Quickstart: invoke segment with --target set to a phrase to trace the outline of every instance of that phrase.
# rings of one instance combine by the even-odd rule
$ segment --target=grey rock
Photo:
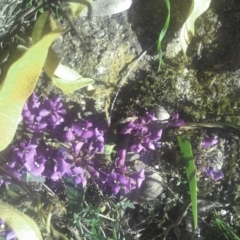
[[[153,111],[155,114],[155,115],[159,121],[165,121],[169,119],[170,117],[169,113],[161,106],[157,105],[159,106],[155,106],[153,110]]]
[[[165,187],[165,182],[164,178],[161,173],[155,170],[146,168],[145,171],[145,179],[139,189],[135,189],[129,194],[128,199],[134,204],[141,204],[147,201],[153,200],[153,199],[157,197],[164,191]]]
[[[129,9],[131,5],[134,0],[93,0],[92,2],[93,16],[108,16],[122,12]],[[81,15],[83,16],[87,16],[87,9],[85,9]]]

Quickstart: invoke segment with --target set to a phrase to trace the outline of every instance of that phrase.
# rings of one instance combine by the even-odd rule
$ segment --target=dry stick
[[[140,55],[140,56],[130,69],[127,74],[120,82],[118,86],[118,89],[112,102],[108,116],[106,116],[107,118],[108,126],[112,125],[111,124],[111,118],[113,110],[115,103],[120,91],[122,86],[132,71],[133,69],[143,57],[152,46],[150,47]]]
[[[88,47],[86,45],[79,32],[69,17],[64,11],[61,7],[59,3],[57,3],[57,5],[59,8],[59,10],[63,16],[64,17],[65,17],[68,22],[69,23],[71,28],[75,33],[76,35],[80,40],[85,49],[88,50]],[[91,20],[92,14],[92,10],[91,3],[90,5],[87,1],[81,0],[77,1],[67,1],[70,2],[74,2],[81,3],[85,4],[88,8],[88,16],[89,20]]]

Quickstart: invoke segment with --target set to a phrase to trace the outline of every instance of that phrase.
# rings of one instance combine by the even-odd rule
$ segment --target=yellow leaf
[[[7,225],[13,229],[17,236],[18,240],[42,240],[41,232],[40,231],[38,226],[33,219],[9,205],[5,203],[0,200],[0,217]]]
[[[53,83],[62,90],[64,94],[66,94],[70,93],[87,86],[90,84],[94,83],[94,80],[90,78],[84,78],[75,71],[61,64],[59,64],[59,65],[54,73],[55,77],[52,78]]]
[[[180,40],[181,46],[185,57],[186,59],[186,54],[187,48],[190,43],[192,37],[194,36],[195,32],[194,24],[196,19],[208,9],[211,2],[211,0],[193,0],[189,15],[181,30],[180,36]]]
[[[53,19],[51,15],[49,15],[49,11],[46,11],[40,15],[36,21],[36,22],[34,25],[32,33],[32,40],[33,44],[37,43],[43,36],[49,33],[58,28],[56,21]]]
[[[91,4],[92,0],[89,0],[83,1],[87,4],[83,4],[74,2],[68,2],[71,0],[67,1],[69,5],[72,12],[73,17],[74,19],[78,17],[83,10],[88,6],[91,7]]]
[[[62,32],[60,30],[51,33],[47,35],[38,42],[32,47],[19,59],[11,66],[1,87],[0,96],[0,152],[4,149],[9,145],[13,138],[17,128],[17,126],[21,118],[22,109],[26,101],[33,91],[37,82],[37,81],[47,57],[49,48],[54,39]]]
[[[32,33],[32,40],[33,44],[37,43],[42,37],[44,28],[47,21],[49,17],[49,11],[46,11],[40,15],[36,21],[36,23],[34,25]]]
[[[51,48],[50,47],[46,61],[44,65],[44,70],[50,79],[52,80],[52,79],[54,75],[54,73],[57,68],[58,67],[61,60]]]

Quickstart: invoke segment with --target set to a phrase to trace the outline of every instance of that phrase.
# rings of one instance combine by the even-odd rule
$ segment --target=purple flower
[[[95,128],[94,131],[94,135],[98,141],[103,142],[104,142],[104,132],[103,131],[98,129],[99,128]]]
[[[154,150],[155,150],[155,146],[160,145],[156,142],[161,139],[162,133],[162,125],[157,122],[157,118],[156,118],[154,113],[152,113],[146,112],[145,117],[140,117],[136,120],[135,121],[131,121],[127,124],[125,125],[121,131],[121,134],[127,134],[130,139],[130,150],[133,152],[138,153],[147,151],[147,149]]]
[[[126,149],[122,149],[118,151],[117,154],[117,160],[116,161],[118,162],[116,163],[118,167],[120,167],[124,165],[126,156]]]
[[[218,143],[218,141],[217,136],[213,137],[205,137],[202,142],[202,147],[204,148],[208,148]]]
[[[99,153],[103,153],[104,151],[104,142],[98,141],[94,141],[92,144],[92,148],[93,148],[91,152],[94,153],[98,152]]]
[[[93,149],[89,149],[92,154],[97,153],[95,152],[102,153],[104,152],[104,133],[103,131],[98,129],[99,128],[95,128],[94,130],[94,134],[91,140],[92,141],[91,148]]]
[[[180,119],[179,118],[179,113],[173,113],[171,117],[172,117],[172,121],[171,119],[168,123],[169,126],[176,127],[180,127],[185,125],[186,124],[184,120]]]
[[[88,121],[87,121],[83,123],[77,123],[73,125],[74,131],[78,137],[85,139],[91,138],[94,134],[94,129],[92,127],[92,123]]]
[[[9,227],[5,233],[5,239],[8,240],[16,240],[17,238],[17,237],[13,229],[10,228]]]
[[[63,137],[66,142],[69,142],[74,140],[75,138],[73,130],[71,128],[67,128],[65,131],[65,133]]]
[[[45,165],[46,160],[42,155],[38,155],[40,156],[35,157],[31,159],[31,158],[26,161],[24,165],[26,168],[32,175],[37,176],[41,175],[43,172],[45,168],[45,167],[44,163]]]
[[[72,142],[72,146],[74,153],[75,156],[78,156],[82,147],[84,143],[84,142],[76,140],[77,141]]]
[[[27,104],[25,104],[22,114],[23,118],[26,122],[28,127],[32,130],[41,132],[42,131],[47,128],[47,119],[46,119],[42,116],[39,113],[39,109],[33,109],[29,110]]]
[[[44,118],[46,114],[41,108],[41,104],[39,101],[38,97],[37,97],[34,92],[30,98],[29,98],[28,102],[24,105],[22,113],[23,118],[26,122],[29,128],[35,131],[40,131],[44,130],[47,126],[47,120]]]
[[[67,114],[65,109],[63,109],[63,104],[60,97],[56,97],[52,99],[46,99],[43,105],[43,107],[44,109],[39,113],[43,116],[48,116],[49,121],[50,125],[54,127],[60,124],[64,121],[63,115]]]
[[[140,143],[135,143],[137,144],[133,144],[130,148],[132,152],[136,153],[140,153],[142,151],[146,151],[146,148]]]
[[[155,117],[155,113],[153,112],[146,112],[145,114],[145,118],[147,122],[148,122],[159,120]]]
[[[141,185],[144,180],[145,180],[144,169],[143,169],[138,172],[134,173],[131,175],[130,176],[136,183],[137,188],[140,188]]]
[[[65,174],[68,175],[72,174],[71,173],[71,165],[66,157],[62,151],[60,151],[56,156],[57,157],[55,159],[56,163],[54,167],[53,172],[50,177],[53,181],[55,181],[62,178]]]
[[[209,177],[216,181],[222,179],[224,176],[222,172],[211,166],[208,166],[203,168],[203,172],[205,172],[207,176],[208,177]]]
[[[30,160],[34,159],[35,154],[36,156],[36,151],[37,145],[31,143],[31,140],[27,141],[29,142],[24,141],[20,142],[18,147],[14,146],[12,147],[13,153],[14,154],[13,158],[13,159],[17,160],[14,156],[16,156],[21,159],[21,160],[23,163]]]
[[[116,173],[111,173],[107,175],[107,182],[111,187],[113,195],[119,194],[117,193],[119,192],[121,187],[127,187],[129,184],[130,179],[127,177],[123,175]]]
[[[137,120],[133,121],[131,121],[122,128],[121,133],[122,134],[130,134],[140,131],[142,133],[146,133],[148,131],[148,127],[146,126],[146,122],[147,123],[145,119],[141,117],[140,116]]]
[[[87,182],[87,181],[84,175],[85,172],[83,168],[79,167],[73,167],[75,168],[71,169],[72,173],[72,175],[71,175],[74,179],[75,184],[79,184],[81,183],[83,187],[85,187]]]
[[[0,229],[3,229],[5,227],[4,222],[0,217]]]

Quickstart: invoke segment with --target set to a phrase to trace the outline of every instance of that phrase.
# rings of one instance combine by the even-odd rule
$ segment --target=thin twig
[[[128,77],[134,68],[147,52],[152,46],[150,48],[143,52],[133,65],[130,69],[126,75],[120,82],[118,86],[118,89],[112,102],[109,113],[107,117],[108,126],[112,125],[111,124],[111,119],[114,106],[117,98],[120,92],[122,86],[125,82]]]

